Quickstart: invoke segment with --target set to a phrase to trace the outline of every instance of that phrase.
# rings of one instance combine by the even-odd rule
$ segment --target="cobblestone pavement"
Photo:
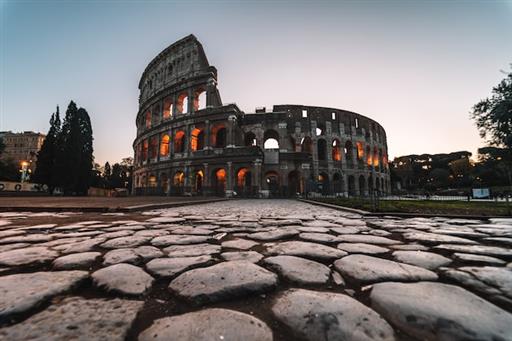
[[[353,214],[288,200],[238,200],[125,215],[121,213],[100,215],[72,213],[0,213],[0,340],[316,340],[512,340],[512,218],[485,221],[439,218],[366,218]]]

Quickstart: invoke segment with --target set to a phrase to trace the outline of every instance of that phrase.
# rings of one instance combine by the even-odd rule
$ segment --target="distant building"
[[[34,172],[36,166],[37,154],[41,148],[46,135],[30,131],[26,131],[21,133],[14,133],[10,131],[0,132],[0,137],[3,141],[5,145],[5,149],[0,157],[4,160],[11,160],[19,166],[20,170],[24,170],[27,175]]]

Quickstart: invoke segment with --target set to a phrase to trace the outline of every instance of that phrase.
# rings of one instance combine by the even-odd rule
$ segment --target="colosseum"
[[[281,197],[307,195],[369,196],[373,193],[387,193],[390,188],[386,133],[378,122],[356,113],[340,109],[298,105],[274,105],[271,111],[264,108],[256,108],[254,113],[245,113],[234,104],[223,104],[217,85],[217,69],[210,65],[202,46],[195,36],[189,35],[166,48],[151,61],[144,71],[139,83],[139,109],[136,120],[137,136],[133,144],[135,156],[133,190],[137,194],[186,195],[209,195],[251,197]]]

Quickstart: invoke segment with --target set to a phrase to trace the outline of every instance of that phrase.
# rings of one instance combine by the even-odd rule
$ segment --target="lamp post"
[[[29,175],[28,176],[29,170],[28,168],[29,164],[27,161],[22,161],[21,164],[21,170],[20,168],[21,176],[21,183],[28,181]]]

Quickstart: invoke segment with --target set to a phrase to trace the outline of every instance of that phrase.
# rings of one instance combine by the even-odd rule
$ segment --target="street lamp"
[[[21,183],[28,181],[29,176],[28,172],[28,168],[29,164],[27,161],[21,161],[21,170],[20,168],[21,176]]]

